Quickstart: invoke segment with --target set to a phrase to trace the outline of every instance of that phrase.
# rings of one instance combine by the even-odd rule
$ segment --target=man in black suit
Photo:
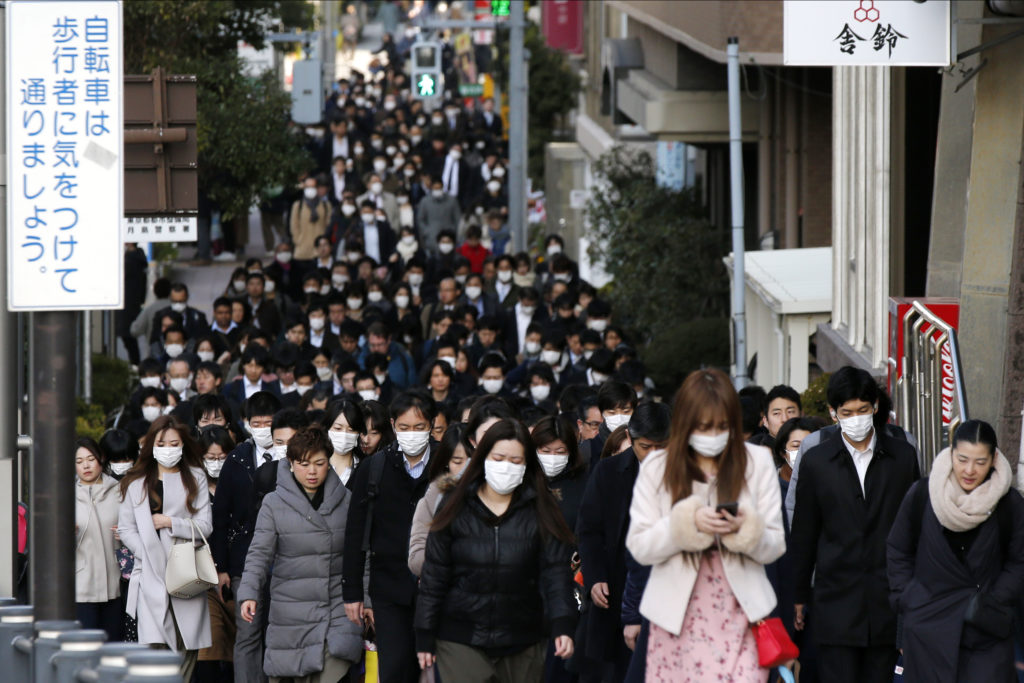
[[[622,594],[626,578],[626,561],[625,538],[629,523],[629,510],[635,481],[642,461],[652,451],[666,447],[670,429],[670,412],[667,404],[648,402],[638,406],[627,423],[633,447],[596,464],[586,487],[579,512],[576,529],[585,595],[576,641],[576,648],[581,668],[581,681],[623,680],[631,653],[624,643],[620,618]]]
[[[273,301],[267,300],[264,295],[265,277],[260,271],[248,272],[246,283],[247,302],[251,309],[255,326],[267,334],[270,339],[275,339],[281,331],[282,321],[280,311]]]
[[[237,406],[242,404],[253,395],[259,392],[266,392],[275,393],[273,385],[261,379],[269,360],[268,352],[260,344],[250,343],[242,354],[240,360],[240,366],[243,372],[242,378],[230,382],[223,388],[222,393],[229,402]]]
[[[212,508],[213,532],[210,537],[210,546],[217,568],[220,587],[230,585],[235,592],[239,586],[258,511],[255,507],[254,479],[258,466],[273,459],[271,427],[274,415],[281,407],[276,395],[264,391],[253,394],[244,404],[245,430],[251,437],[240,444],[228,455],[218,480],[217,491]],[[239,602],[236,608],[237,631],[234,650],[235,681],[262,681],[262,632],[266,610],[258,610],[252,623],[241,619]]]
[[[474,118],[474,130],[479,134],[483,134],[484,139],[489,143],[493,145],[501,141],[503,130],[503,122],[500,115],[494,111],[495,104],[493,98],[487,98],[482,101],[482,110],[476,112]]]
[[[188,338],[192,339],[205,334],[210,330],[210,325],[204,313],[188,305],[189,294],[187,285],[179,281],[171,285],[170,306],[158,311],[154,319],[159,320],[164,315],[172,311],[178,314],[182,320],[181,324]],[[159,339],[160,333],[158,326],[154,326],[150,342],[154,342]]]
[[[795,628],[802,631],[807,607],[813,609],[821,681],[891,682],[896,658],[896,616],[889,603],[886,563],[886,540],[907,490],[921,476],[915,450],[909,443],[885,434],[886,415],[876,413],[881,390],[873,378],[864,370],[847,366],[837,371],[829,380],[827,401],[841,429],[802,455],[792,525],[791,548],[795,602]]]
[[[545,321],[545,315],[540,309],[539,305],[541,297],[537,289],[531,287],[521,290],[519,301],[505,313],[505,325],[503,337],[505,345],[505,355],[510,358],[514,358],[524,351],[526,331],[531,324],[536,324],[542,327]]]

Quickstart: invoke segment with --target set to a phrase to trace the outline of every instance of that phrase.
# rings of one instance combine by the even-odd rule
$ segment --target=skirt
[[[720,554],[715,550],[701,555],[698,574],[686,611],[681,633],[677,636],[651,623],[648,643],[646,683],[765,683],[770,671],[759,667],[757,644],[747,618],[733,594],[725,576]]]

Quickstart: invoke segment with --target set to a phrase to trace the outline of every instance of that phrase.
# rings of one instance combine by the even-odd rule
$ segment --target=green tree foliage
[[[544,148],[547,143],[566,137],[557,126],[558,122],[576,107],[581,85],[580,77],[563,52],[549,48],[539,26],[531,22],[527,26],[524,37],[524,46],[530,55],[528,72],[529,88],[528,131],[528,172],[536,187],[543,187],[544,175]],[[509,46],[509,31],[503,30],[496,34],[496,44],[503,58],[495,62],[495,79],[502,84],[503,91],[508,92]]]
[[[245,214],[264,188],[294,182],[298,174],[308,168],[311,162],[299,138],[288,127],[291,99],[271,74],[255,80],[244,76],[236,45],[240,39],[259,49],[265,45],[266,32],[289,26],[308,27],[312,22],[312,5],[302,2],[258,0],[137,0],[124,4],[125,73],[149,73],[159,65],[169,74],[194,74],[197,78],[199,185],[228,218]]]
[[[728,277],[722,261],[726,237],[708,222],[694,192],[687,190],[678,192],[656,185],[654,161],[650,154],[618,146],[601,157],[594,166],[595,183],[586,209],[591,258],[600,263],[613,279],[606,294],[612,302],[618,318],[639,336],[645,347],[642,353],[654,380],[666,391],[673,389],[689,371],[704,366],[723,366],[729,363],[728,328]]]

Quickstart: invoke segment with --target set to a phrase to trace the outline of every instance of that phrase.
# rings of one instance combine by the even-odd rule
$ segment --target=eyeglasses
[[[599,429],[603,421],[583,421],[584,425],[593,429]]]

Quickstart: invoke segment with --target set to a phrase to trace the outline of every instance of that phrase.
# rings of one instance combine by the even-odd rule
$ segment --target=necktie
[[[272,456],[269,452],[265,452],[262,457],[265,464],[272,460]]]

